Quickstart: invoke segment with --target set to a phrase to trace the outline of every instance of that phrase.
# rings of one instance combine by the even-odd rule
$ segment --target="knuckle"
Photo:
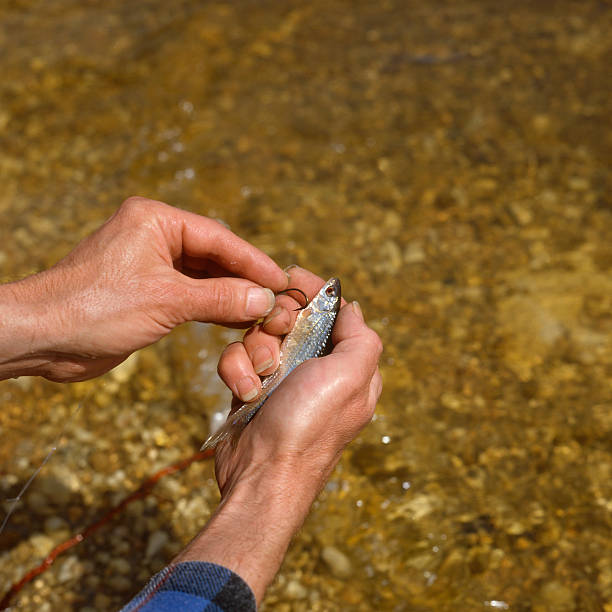
[[[217,366],[217,371],[220,377],[224,380],[226,380],[230,370],[231,369],[232,355],[235,355],[236,351],[240,349],[241,342],[237,341],[227,345],[223,351],[219,359]]]
[[[371,348],[372,352],[376,354],[378,359],[383,351],[383,346],[382,341],[379,335],[375,331],[370,328],[368,331],[367,340]]]
[[[120,207],[123,211],[132,213],[141,211],[146,209],[150,207],[151,201],[143,197],[137,196],[131,196],[122,203]]]
[[[214,301],[218,315],[224,318],[228,317],[233,313],[235,306],[234,292],[228,286],[221,283],[214,283],[212,291],[212,300]]]

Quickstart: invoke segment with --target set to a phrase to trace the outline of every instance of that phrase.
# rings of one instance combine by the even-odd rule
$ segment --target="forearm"
[[[0,286],[0,380],[23,375],[34,375],[43,373],[51,361],[50,346],[45,337],[45,328],[48,317],[49,304],[46,298],[45,281],[40,274],[20,281]]]
[[[318,480],[314,482],[311,476],[298,476],[295,471],[283,470],[284,476],[272,465],[268,465],[258,473],[241,480],[226,495],[208,524],[177,558],[176,562],[189,561],[209,561],[226,567],[243,578],[253,590],[258,603],[262,600],[266,588],[276,575],[292,538],[302,524],[319,489]]]

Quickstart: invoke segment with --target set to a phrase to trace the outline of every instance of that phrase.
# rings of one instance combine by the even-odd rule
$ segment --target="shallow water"
[[[110,215],[127,195],[141,194],[223,220],[284,265],[296,262],[325,276],[339,275],[347,298],[358,299],[386,345],[382,363],[385,387],[376,419],[350,447],[292,547],[263,607],[270,610],[601,610],[612,611],[612,238],[610,89],[609,66],[612,11],[609,2],[380,2],[210,2],[13,0],[0,6],[0,212],[0,278],[6,282],[49,266]],[[64,386],[33,379],[0,382],[0,495],[13,497],[61,435],[59,446],[0,536],[0,589],[4,590],[56,544],[92,521],[155,470],[196,450],[208,433],[208,417],[229,401],[215,374],[216,357],[236,333],[194,324],[186,326],[100,380]],[[162,481],[153,494],[67,554],[14,600],[22,610],[114,610],[203,525],[218,497],[210,463],[200,463]]]

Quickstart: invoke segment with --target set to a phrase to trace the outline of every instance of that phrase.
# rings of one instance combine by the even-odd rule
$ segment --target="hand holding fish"
[[[215,562],[231,569],[243,577],[252,588],[258,601],[262,599],[266,587],[277,572],[290,541],[299,528],[345,447],[371,419],[382,387],[381,376],[377,365],[382,348],[380,339],[365,323],[359,306],[354,302],[341,307],[332,334],[334,349],[329,355],[302,363],[282,382],[242,433],[236,444],[225,442],[218,447],[216,455],[216,475],[222,495],[220,507],[200,534],[175,561],[203,560]],[[254,375],[253,359],[258,347],[265,346],[277,358],[280,341],[259,326],[247,334],[244,343],[231,345],[222,356],[218,369],[228,385],[234,390],[242,375]],[[290,284],[301,288],[310,296],[314,295],[324,282],[303,269],[292,269]]]
[[[320,290],[324,281],[303,269],[292,268],[289,277],[270,258],[216,221],[143,198],[129,198],[107,222],[52,268],[17,282],[0,286],[0,379],[27,374],[44,376],[55,381],[79,381],[107,372],[134,351],[156,341],[180,323],[195,320],[246,327],[267,314],[267,319],[247,332],[243,342],[229,346],[220,359],[219,373],[238,398],[248,403],[260,393],[268,398],[253,411],[247,403],[248,425],[234,444],[226,442],[216,450],[216,473],[223,501],[204,529],[175,561],[203,560],[223,565],[244,577],[259,602],[279,567],[290,541],[346,446],[371,419],[382,385],[377,363],[382,348],[379,338],[365,323],[358,304],[344,304],[338,313],[340,283],[333,278]],[[304,321],[308,330],[320,330],[316,313],[328,320],[316,346],[299,347],[300,358],[286,365]],[[293,297],[273,295],[289,286],[301,289],[313,302],[298,316]],[[333,351],[322,358],[303,360],[321,354],[332,325]],[[261,383],[257,374],[269,374],[277,370],[276,384]],[[284,345],[279,337],[287,333]]]
[[[274,307],[274,293],[287,288],[287,275],[266,255],[216,221],[145,198],[129,198],[109,220],[52,268],[23,280],[0,287],[0,379],[27,374],[41,375],[55,381],[77,381],[100,375],[124,360],[134,351],[155,342],[180,323],[195,320],[247,327]]]

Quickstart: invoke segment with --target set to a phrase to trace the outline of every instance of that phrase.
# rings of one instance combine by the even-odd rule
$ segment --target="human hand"
[[[377,334],[366,325],[359,307],[356,302],[342,306],[332,333],[334,348],[330,355],[305,362],[290,374],[268,399],[257,415],[245,429],[236,445],[222,443],[216,453],[217,477],[222,495],[253,470],[268,469],[275,473],[286,471],[294,476],[303,472],[307,481],[302,485],[315,495],[333,468],[344,448],[370,420],[382,386],[380,373],[377,366],[382,346]],[[267,333],[271,320],[248,331],[243,342],[230,345],[222,355],[218,369],[222,378],[231,389],[239,389],[244,378],[256,378],[257,357],[264,349],[272,355],[271,359],[277,364],[280,339],[277,335]],[[325,281],[305,270],[293,267],[289,285],[302,289],[311,299]],[[276,300],[285,302],[280,318],[298,315],[293,309],[288,296],[279,296]],[[236,398],[234,408],[241,403]]]
[[[278,387],[244,430],[235,446],[229,441],[221,442],[216,451],[216,474],[222,497],[219,507],[203,530],[174,561],[208,561],[222,565],[239,574],[251,587],[258,602],[262,600],[266,588],[280,567],[291,538],[300,527],[317,495],[337,462],[343,449],[371,419],[383,384],[377,364],[382,348],[380,339],[365,323],[359,306],[354,302],[341,307],[332,335],[335,346],[331,354],[302,363]],[[258,348],[265,347],[278,362],[279,337],[267,332],[264,328],[287,329],[295,315],[287,296],[277,296],[285,307],[278,316],[249,331],[243,342],[229,345],[219,362],[219,373],[230,388],[235,389],[244,375],[256,377],[254,363]],[[309,297],[314,296],[324,281],[305,270],[292,268],[289,285],[304,290]],[[236,397],[234,408],[241,403]]]
[[[24,374],[39,374],[56,381],[76,381],[94,377],[117,365],[134,351],[155,342],[179,324],[191,320],[246,326],[269,312],[275,303],[273,293],[287,288],[287,276],[268,256],[234,234],[216,221],[145,198],[129,198],[107,222],[49,270],[3,287],[1,318],[5,327],[0,334],[0,378]],[[18,337],[23,346],[16,346]]]

